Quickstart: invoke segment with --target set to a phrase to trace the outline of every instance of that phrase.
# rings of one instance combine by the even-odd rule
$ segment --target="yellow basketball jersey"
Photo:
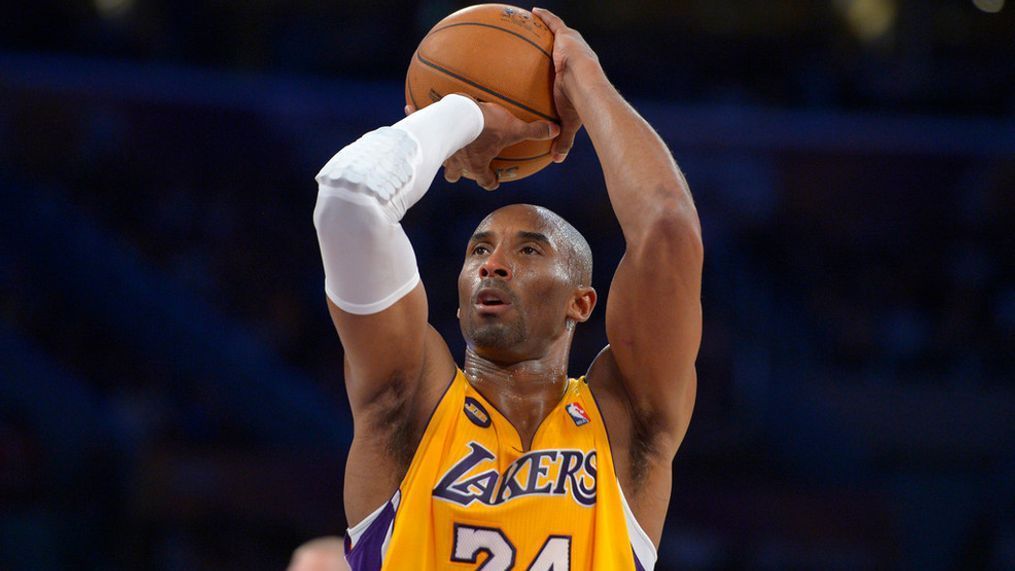
[[[537,429],[529,451],[524,451],[516,429],[470,384],[460,369],[436,408],[395,497],[346,533],[347,558],[354,571],[403,570],[563,571],[568,570],[649,570],[655,565],[655,547],[633,517],[616,478],[609,442],[600,412],[584,379],[570,379],[562,398]]]

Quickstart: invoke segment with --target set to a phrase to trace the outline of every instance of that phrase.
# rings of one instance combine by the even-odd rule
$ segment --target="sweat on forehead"
[[[555,213],[543,207],[526,204],[514,204],[499,208],[486,216],[477,227],[477,231],[487,230],[496,221],[509,221],[525,224],[531,226],[525,230],[539,231],[544,230],[553,233],[564,225],[570,225]]]
[[[568,222],[556,213],[544,207],[530,204],[514,204],[499,208],[484,218],[476,228],[476,232],[490,230],[495,221],[507,220],[527,226],[519,229],[545,233],[556,248],[567,253],[568,268],[575,285],[591,286],[592,266],[592,255],[590,246],[582,234]]]

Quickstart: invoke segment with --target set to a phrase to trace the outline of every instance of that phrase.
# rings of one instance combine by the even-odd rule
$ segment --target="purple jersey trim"
[[[352,571],[380,571],[383,559],[383,546],[395,515],[395,508],[390,500],[378,516],[362,534],[356,544],[350,550],[348,536],[346,542],[346,559]]]
[[[635,569],[637,571],[646,571],[644,567],[638,558],[637,554],[634,551],[633,546],[632,549],[632,553],[634,561]]]

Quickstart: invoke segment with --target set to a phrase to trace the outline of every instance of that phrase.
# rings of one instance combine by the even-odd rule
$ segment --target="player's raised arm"
[[[505,146],[530,138],[553,138],[557,126],[519,121],[503,108],[452,94],[393,125],[368,133],[336,154],[318,174],[319,191],[314,216],[325,272],[325,286],[329,309],[345,352],[345,380],[354,422],[354,436],[348,458],[345,482],[345,509],[350,522],[359,522],[394,493],[443,388],[454,376],[455,364],[444,340],[428,323],[427,302],[411,244],[399,223],[406,211],[422,198],[443,161],[491,188],[497,185],[489,164]]]
[[[620,96],[603,72],[595,54],[578,33],[548,11],[536,11],[555,34],[554,59],[556,69],[555,96],[558,110],[565,119],[562,135],[555,144],[554,154],[567,154],[580,116],[589,134],[603,168],[609,196],[626,241],[626,252],[616,271],[607,301],[606,326],[610,349],[603,357],[614,359],[644,436],[655,439],[646,445],[660,444],[660,452],[674,453],[687,428],[693,406],[696,380],[694,366],[701,335],[700,289],[703,253],[699,220],[688,186],[669,150],[651,126]]]
[[[476,138],[483,128],[483,118],[473,101],[453,95],[424,112],[408,117],[393,126],[371,131],[336,154],[317,175],[319,190],[314,216],[325,272],[325,287],[329,309],[345,351],[347,391],[354,414],[370,404],[401,399],[412,393],[422,370],[427,339],[427,303],[411,245],[399,222],[407,210],[425,194],[438,168],[447,157]],[[382,393],[393,388],[400,393],[382,398]]]
[[[427,303],[412,247],[399,222],[407,210],[425,195],[439,166],[447,160],[450,176],[461,176],[463,171],[486,186],[497,186],[488,165],[503,147],[528,138],[549,138],[556,135],[556,125],[521,122],[501,107],[453,94],[393,125],[372,131],[336,154],[317,175],[319,190],[314,216],[325,270],[325,286],[329,308],[345,351],[347,388],[354,414],[366,405],[410,397],[429,357],[428,369],[445,369],[438,372],[450,380],[455,366],[442,339],[427,325]],[[396,388],[398,395],[384,395]]]

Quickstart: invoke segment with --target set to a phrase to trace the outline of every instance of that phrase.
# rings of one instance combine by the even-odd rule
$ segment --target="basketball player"
[[[694,363],[700,340],[702,244],[699,222],[687,184],[662,140],[609,83],[595,54],[579,34],[546,10],[534,11],[554,33],[555,100],[562,124],[524,123],[499,106],[452,94],[390,126],[370,132],[338,153],[318,174],[319,194],[314,216],[322,252],[329,309],[345,351],[345,376],[356,432],[348,457],[344,499],[349,522],[345,553],[352,569],[613,570],[652,569],[671,493],[671,463],[689,425],[697,385]],[[468,346],[460,370],[443,339],[427,322],[427,301],[410,244],[398,221],[423,196],[442,162],[449,182],[468,177],[490,190],[499,184],[489,164],[502,148],[524,139],[553,139],[554,160],[563,161],[583,123],[603,167],[609,198],[626,240],[626,252],[615,272],[606,307],[607,345],[580,379],[568,379],[566,369],[574,326],[589,319],[598,298],[591,284],[592,261],[588,243],[569,223],[544,208],[520,204],[500,208],[481,221],[468,243],[458,283],[460,326]],[[435,219],[433,231],[440,232],[448,221]]]

